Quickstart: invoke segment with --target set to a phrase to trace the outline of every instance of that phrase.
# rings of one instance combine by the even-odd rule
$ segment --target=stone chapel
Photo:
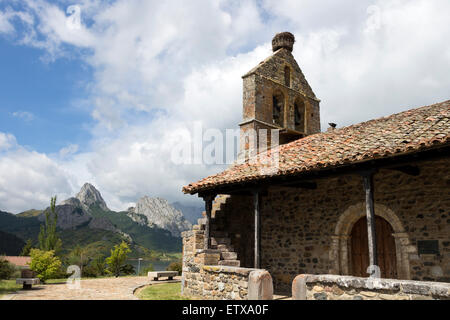
[[[214,299],[249,299],[250,273],[261,269],[268,273],[275,294],[291,295],[297,275],[336,276],[364,280],[379,272],[378,277],[387,281],[414,281],[418,283],[449,283],[450,276],[450,100],[341,128],[332,127],[321,133],[319,102],[292,54],[295,38],[290,32],[276,34],[272,42],[273,54],[243,76],[243,118],[240,127],[240,157],[247,160],[237,162],[224,171],[185,186],[182,192],[202,197],[205,201],[205,213],[199,224],[183,234],[183,293]],[[250,143],[249,132],[263,129],[278,135],[279,143],[259,151],[257,145]],[[248,162],[249,156],[261,153],[279,155],[276,170],[265,174],[259,161]],[[342,292],[346,290],[342,284],[336,283]],[[401,291],[406,285],[400,284],[396,288]]]

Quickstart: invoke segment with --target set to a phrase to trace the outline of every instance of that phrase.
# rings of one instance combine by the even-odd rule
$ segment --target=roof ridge
[[[240,163],[236,163],[220,173],[204,178],[183,188],[184,193],[195,193],[215,186],[252,181],[271,176],[282,176],[296,173],[329,168],[364,162],[373,159],[392,157],[439,148],[447,148],[450,143],[450,99],[442,102],[411,109],[326,132],[321,132],[263,151],[255,156],[269,156],[274,152],[279,152],[278,164],[275,171],[264,173],[264,159],[258,159],[254,162],[250,162],[253,158]]]

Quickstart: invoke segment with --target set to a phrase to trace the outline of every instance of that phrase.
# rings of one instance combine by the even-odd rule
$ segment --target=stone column
[[[346,235],[332,235],[331,238],[331,243],[329,259],[330,259],[332,268],[330,270],[330,274],[343,275],[349,275],[349,253],[348,244],[350,237]]]
[[[330,274],[341,274],[340,261],[340,236],[334,235],[335,236],[331,236],[331,243],[330,248],[329,259],[331,263],[331,268],[329,271]]]
[[[366,212],[367,222],[369,253],[369,262],[370,266],[378,266],[377,251],[376,237],[375,222],[374,203],[373,188],[373,177],[374,171],[369,171],[362,174],[365,193]]]
[[[261,228],[260,223],[260,203],[259,198],[260,194],[259,191],[255,191],[254,194],[254,267],[258,269],[260,268],[260,232]]]
[[[204,197],[205,204],[206,220],[205,224],[204,241],[204,250],[208,250],[210,248],[209,244],[210,240],[210,223],[212,207],[213,196],[208,196]]]
[[[393,233],[392,235],[395,240],[396,253],[397,271],[398,278],[408,280],[410,279],[409,260],[409,254],[416,251],[414,247],[409,245],[409,241],[408,234],[403,232]]]

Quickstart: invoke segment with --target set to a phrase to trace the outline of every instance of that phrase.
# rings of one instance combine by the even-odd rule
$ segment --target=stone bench
[[[39,278],[17,278],[16,280],[16,284],[23,284],[23,289],[24,289],[28,290],[32,288],[32,285],[35,285],[40,283]]]
[[[148,277],[153,279],[155,281],[159,280],[160,277],[168,277],[168,280],[172,280],[174,278],[172,277],[178,276],[178,272],[176,271],[158,271],[156,272],[148,272]]]

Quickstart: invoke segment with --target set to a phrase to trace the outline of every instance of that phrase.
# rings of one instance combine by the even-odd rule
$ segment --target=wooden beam
[[[399,171],[406,174],[413,176],[416,176],[420,175],[420,168],[416,166],[408,165],[404,165],[406,166],[391,167],[385,169]]]
[[[313,190],[317,189],[317,183],[315,182],[304,181],[300,181],[298,182],[292,182],[280,185],[281,187],[294,188],[299,188]]]
[[[212,207],[212,202],[214,198],[213,196],[206,196],[205,198],[204,196],[205,205],[206,221],[205,225],[204,240],[204,249],[207,250],[210,248],[210,223]]]
[[[260,232],[261,228],[260,221],[260,194],[259,190],[253,192],[254,200],[254,253],[254,267],[258,269],[260,268],[260,240],[261,239]]]
[[[378,264],[377,250],[376,235],[375,221],[374,204],[374,198],[373,191],[374,193],[373,184],[373,177],[374,171],[370,169],[369,171],[362,173],[364,188],[365,192],[366,210],[367,223],[369,254],[369,259],[370,269],[374,273],[374,268],[370,266],[377,266]]]

